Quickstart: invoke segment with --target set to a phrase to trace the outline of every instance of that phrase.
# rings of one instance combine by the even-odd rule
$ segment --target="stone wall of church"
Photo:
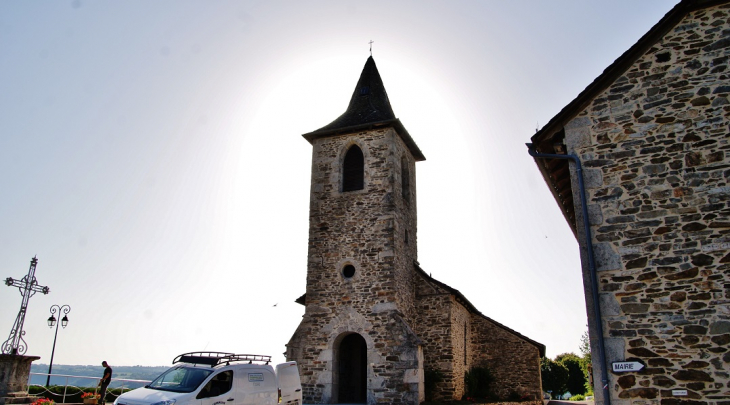
[[[520,396],[528,395],[536,399],[541,399],[540,358],[539,349],[528,341],[478,314],[470,313],[465,306],[457,302],[454,295],[434,283],[420,277],[417,286],[418,310],[419,316],[415,330],[422,342],[424,349],[426,374],[428,379],[429,372],[436,370],[441,374],[443,380],[435,386],[434,399],[451,400],[460,400],[465,393],[465,373],[473,366],[487,366],[496,378],[493,386],[495,395],[506,400],[514,392]]]
[[[471,365],[469,361],[470,359],[468,353],[472,351],[469,339],[471,335],[471,315],[467,309],[452,298],[451,309],[451,323],[452,327],[450,337],[453,348],[453,372],[454,380],[453,382],[454,398],[461,398],[465,393],[465,382],[464,377],[466,373]]]
[[[499,398],[510,398],[516,395],[521,398],[536,399],[542,398],[542,393],[540,373],[540,352],[536,346],[479,314],[471,314],[471,357],[467,362],[473,366],[486,366],[491,372],[494,378],[493,391]]]
[[[434,388],[433,396],[437,399],[461,399],[460,397],[456,398],[457,393],[453,381],[453,348],[451,342],[451,308],[452,302],[451,295],[444,290],[419,278],[416,291],[417,297],[417,309],[418,317],[415,325],[415,330],[421,340],[424,354],[424,369],[426,378],[432,378],[437,371],[442,377],[440,382]]]
[[[642,371],[609,375],[609,388],[614,405],[634,403],[671,405],[680,403],[727,404],[730,397],[730,168],[729,102],[730,16],[728,5],[692,12],[564,128],[567,149],[582,159],[588,196],[590,221],[598,270],[600,299],[609,370],[611,362],[635,359],[647,365]],[[575,201],[581,201],[573,181]],[[672,390],[686,390],[686,397]],[[596,388],[600,401],[600,386]]]
[[[392,193],[392,168],[388,163],[391,152],[391,136],[384,130],[357,134],[345,135],[315,140],[313,146],[307,286],[307,311],[327,312],[341,305],[351,306],[362,314],[370,314],[376,305],[393,309],[397,307],[398,295],[408,295],[407,290],[399,293],[394,283],[394,248],[393,235],[394,219],[393,205],[388,202]],[[363,152],[365,164],[364,190],[341,192],[342,174],[341,165],[345,154],[352,145],[357,145]],[[342,270],[347,264],[355,266],[355,275],[348,279],[343,276]]]
[[[395,248],[394,266],[397,270],[395,280],[395,288],[399,293],[399,306],[406,320],[412,325],[415,321],[416,315],[415,292],[415,275],[413,271],[413,264],[417,259],[417,201],[416,178],[416,162],[409,150],[398,134],[392,129],[387,133],[392,139],[389,163],[392,167],[391,178],[392,183],[391,199],[395,207],[394,212],[396,213],[393,223],[393,240]]]

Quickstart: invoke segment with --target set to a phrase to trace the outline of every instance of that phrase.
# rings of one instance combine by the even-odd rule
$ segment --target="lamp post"
[[[47,387],[49,386],[51,371],[52,373],[53,357],[54,359],[56,341],[58,330],[59,323],[64,329],[67,325],[69,321],[67,315],[71,309],[69,305],[57,306],[59,305],[52,305],[50,309],[51,315],[47,321],[49,327],[53,328],[54,324],[56,328],[55,332],[52,353],[50,361],[46,386]],[[57,313],[60,315],[62,311],[64,315],[63,318],[58,323],[55,315]]]

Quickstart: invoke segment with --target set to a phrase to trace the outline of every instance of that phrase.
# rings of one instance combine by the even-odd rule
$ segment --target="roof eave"
[[[547,185],[553,185],[548,187],[559,208],[575,238],[577,239],[577,234],[576,223],[571,218],[571,213],[570,208],[565,206],[563,201],[560,197],[558,187],[554,186],[553,181],[550,175],[550,170],[547,166],[545,160],[535,159],[538,169]]]
[[[399,119],[395,118],[390,120],[368,123],[346,127],[323,130],[319,130],[301,135],[311,144],[318,139],[374,129],[388,127],[393,127],[404,142],[414,157],[416,161],[425,161],[425,157]]]

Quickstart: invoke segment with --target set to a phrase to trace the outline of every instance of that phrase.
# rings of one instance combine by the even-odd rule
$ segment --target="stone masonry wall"
[[[424,368],[428,376],[428,372],[439,371],[443,376],[442,381],[436,385],[434,399],[454,399],[455,392],[453,372],[453,351],[450,340],[451,323],[450,310],[452,303],[451,295],[443,289],[419,278],[416,291],[417,295],[417,301],[418,319],[416,323],[416,332],[422,341],[424,356]]]
[[[365,339],[367,347],[367,403],[418,403],[420,390],[418,352],[419,340],[409,326],[414,310],[414,292],[412,264],[415,259],[415,162],[410,159],[413,178],[410,204],[401,203],[400,166],[404,154],[408,153],[403,142],[391,127],[357,133],[318,139],[313,143],[309,244],[305,314],[299,327],[287,346],[287,358],[298,361],[302,382],[305,402],[326,403],[337,400],[337,345],[345,334],[357,333]],[[347,150],[355,143],[363,152],[365,164],[364,190],[341,192],[341,164]],[[351,278],[343,277],[342,270],[348,264],[357,269]],[[404,233],[409,228],[409,245],[405,244]]]
[[[469,311],[462,305],[452,298],[451,311],[451,333],[450,339],[452,347],[454,381],[453,382],[454,394],[453,398],[461,399],[465,392],[465,382],[464,377],[470,366],[469,361],[470,359],[467,353],[470,352],[471,345],[469,341],[471,326],[471,317]]]
[[[416,317],[415,288],[416,282],[412,264],[417,260],[417,209],[416,162],[412,155],[395,131],[391,130],[389,135],[393,138],[390,154],[390,162],[392,166],[391,179],[393,183],[391,198],[393,202],[395,215],[394,222],[393,236],[395,249],[394,265],[396,269],[395,286],[400,298],[399,307],[408,323],[414,325]],[[406,182],[407,196],[404,187],[404,175],[410,177]],[[402,164],[406,166],[404,171]]]
[[[492,385],[494,393],[501,398],[507,398],[515,393],[521,397],[528,396],[532,399],[542,399],[542,393],[540,371],[540,353],[538,348],[531,343],[497,325],[492,321],[478,314],[471,314],[471,358],[467,362],[472,366],[487,366],[492,373],[495,379]]]
[[[566,149],[582,158],[587,189],[591,227],[598,270],[601,308],[609,367],[611,362],[636,359],[647,365],[641,372],[608,375],[613,405],[630,404],[730,404],[730,225],[730,119],[728,63],[730,56],[730,12],[727,4],[691,13],[565,127]],[[687,396],[675,396],[671,390],[687,390]],[[597,401],[601,391],[597,386]]]
[[[493,386],[497,395],[507,399],[511,392],[530,395],[537,399],[541,399],[540,358],[539,349],[531,343],[497,325],[493,322],[479,314],[470,313],[464,306],[456,301],[454,295],[424,278],[420,278],[417,287],[418,308],[419,316],[416,332],[423,342],[426,370],[437,370],[443,374],[443,380],[436,386],[435,399],[446,400],[460,400],[465,393],[464,378],[466,372],[473,366],[487,366],[497,378]],[[466,325],[466,340],[463,334]]]

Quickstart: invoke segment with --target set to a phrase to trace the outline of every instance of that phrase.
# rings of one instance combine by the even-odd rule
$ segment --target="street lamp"
[[[71,309],[69,305],[57,306],[59,305],[52,305],[50,309],[51,315],[47,321],[49,327],[53,328],[54,324],[56,328],[55,332],[52,353],[50,361],[46,386],[47,387],[49,386],[51,371],[52,373],[53,357],[54,359],[56,341],[58,330],[59,323],[64,329],[67,325],[69,320],[67,316]],[[57,312],[60,315],[62,311],[64,315],[60,322],[57,322],[55,315]]]

